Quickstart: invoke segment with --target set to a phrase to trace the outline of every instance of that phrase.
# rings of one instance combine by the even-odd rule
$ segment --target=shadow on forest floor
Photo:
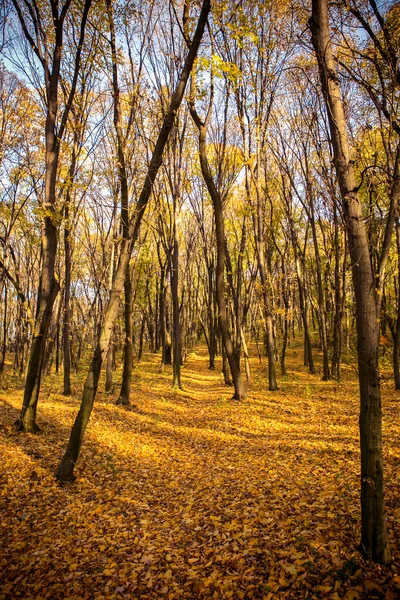
[[[281,378],[279,392],[265,391],[266,365],[254,357],[251,361],[252,377],[246,402],[231,402],[231,389],[224,385],[220,372],[208,370],[204,347],[192,353],[182,371],[183,391],[172,391],[170,367],[160,374],[157,356],[149,355],[133,369],[131,408],[115,407],[118,392],[98,395],[76,472],[76,483],[60,488],[52,475],[63,453],[80,400],[78,393],[69,399],[59,394],[62,380],[53,374],[45,380],[38,408],[39,435],[17,434],[12,425],[19,413],[23,390],[9,377],[9,389],[0,394],[0,445],[2,458],[0,469],[3,553],[0,558],[0,599],[166,598],[170,600],[220,598],[235,599],[376,598],[395,599],[400,593],[399,565],[400,561],[400,427],[398,417],[398,396],[385,385],[383,390],[387,512],[394,564],[389,570],[365,563],[357,551],[359,536],[359,498],[358,391],[354,373],[349,369],[342,384],[322,381],[295,364],[302,353],[294,346],[288,353],[288,376]],[[74,379],[74,390],[81,390],[81,376]]]

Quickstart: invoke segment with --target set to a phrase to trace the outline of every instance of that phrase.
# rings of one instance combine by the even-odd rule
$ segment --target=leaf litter
[[[1,425],[0,503],[1,511],[0,600],[29,599],[203,599],[343,599],[382,598],[392,600],[400,597],[400,457],[399,397],[388,385],[383,385],[386,505],[393,564],[386,568],[364,561],[357,549],[360,536],[358,419],[358,391],[353,372],[347,372],[342,383],[321,381],[296,365],[293,352],[289,361],[289,374],[281,382],[279,392],[265,392],[265,367],[253,359],[248,401],[240,403],[230,401],[231,390],[222,384],[221,374],[208,371],[204,348],[192,353],[182,372],[184,391],[170,390],[170,372],[160,373],[156,357],[150,356],[134,368],[130,408],[115,407],[116,394],[99,394],[76,470],[77,480],[68,486],[58,487],[53,474],[64,449],[79,402],[79,378],[75,382],[76,394],[68,399],[55,392],[62,385],[54,375],[45,380],[39,408],[39,435],[21,435],[12,428],[22,401],[21,381],[11,379],[8,392],[0,395]]]

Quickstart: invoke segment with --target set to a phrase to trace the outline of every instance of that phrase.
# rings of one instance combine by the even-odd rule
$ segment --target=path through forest
[[[389,570],[364,563],[356,549],[359,538],[359,507],[358,390],[354,372],[345,369],[344,383],[324,382],[301,367],[301,346],[293,345],[289,353],[288,375],[280,379],[280,392],[266,392],[266,364],[252,358],[252,381],[246,402],[230,401],[231,389],[224,386],[219,371],[209,372],[204,347],[191,353],[182,372],[183,392],[170,389],[171,371],[159,372],[159,356],[148,356],[134,368],[132,401],[136,404],[128,409],[114,405],[118,394],[99,394],[76,473],[76,483],[60,488],[52,476],[62,454],[79,402],[80,378],[74,380],[75,396],[62,397],[62,381],[52,374],[44,383],[38,421],[41,431],[37,436],[16,434],[12,425],[20,410],[23,383],[8,373],[9,389],[0,394],[1,428],[1,512],[0,599],[157,598],[179,599],[214,598],[250,599],[295,598],[383,598],[390,600],[400,596],[400,436],[398,400],[390,382],[383,385],[388,525],[395,564]]]

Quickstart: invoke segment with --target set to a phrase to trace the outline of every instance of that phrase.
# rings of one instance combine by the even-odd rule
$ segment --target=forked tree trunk
[[[358,197],[353,166],[350,156],[346,124],[338,79],[336,74],[330,39],[328,9],[327,0],[313,0],[310,24],[313,45],[317,57],[322,89],[326,104],[334,155],[335,166],[341,193],[344,217],[348,235],[349,252],[352,264],[352,273],[356,304],[357,347],[360,391],[361,496],[361,505],[362,529],[360,549],[367,559],[387,565],[391,560],[386,528],[383,483],[382,428],[382,414],[378,357],[379,326],[375,294],[375,285],[371,264],[367,235],[360,201]]]
[[[199,131],[199,147],[200,163],[203,176],[205,182],[213,204],[215,221],[217,250],[216,273],[216,293],[218,312],[218,322],[224,348],[229,365],[235,389],[233,399],[238,400],[246,399],[246,389],[235,353],[229,326],[227,306],[225,296],[225,286],[224,277],[226,257],[225,246],[224,220],[222,202],[221,196],[214,183],[209,167],[206,154],[206,138],[207,130],[205,125],[200,122],[192,107],[191,112]]]
[[[84,435],[92,410],[97,390],[101,367],[109,346],[113,326],[118,314],[121,293],[125,282],[132,249],[138,235],[140,224],[149,200],[154,182],[160,167],[165,146],[174,123],[175,117],[181,103],[189,76],[203,35],[210,8],[210,0],[204,0],[202,6],[194,36],[180,76],[178,84],[174,92],[153,152],[141,192],[129,224],[129,238],[123,240],[119,262],[112,288],[99,338],[85,383],[80,409],[73,426],[66,451],[55,473],[57,479],[62,483],[74,479],[74,469],[78,459]]]
[[[47,63],[47,55],[45,59],[38,48],[39,44],[34,41],[27,26],[23,12],[18,1],[13,0],[14,5],[29,45],[38,56],[39,60],[44,67],[46,90],[47,111],[45,129],[46,166],[45,173],[45,190],[43,207],[45,215],[42,231],[41,246],[42,265],[40,275],[35,323],[27,368],[23,403],[20,416],[16,423],[18,430],[30,433],[37,433],[36,415],[45,351],[47,335],[51,319],[54,301],[59,291],[59,285],[55,276],[55,264],[58,241],[58,231],[56,209],[56,184],[60,145],[73,101],[80,65],[80,60],[88,14],[92,0],[86,0],[83,9],[78,47],[75,59],[73,80],[59,128],[57,130],[58,102],[58,92],[63,42],[63,27],[70,4],[66,2],[58,15],[58,3],[56,8],[57,14],[53,22],[55,39],[51,65]],[[42,31],[41,15],[30,10],[30,16],[33,20],[36,34]]]

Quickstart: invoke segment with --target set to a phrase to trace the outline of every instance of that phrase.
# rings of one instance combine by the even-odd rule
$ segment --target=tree
[[[58,100],[64,39],[64,25],[71,6],[71,0],[66,0],[61,9],[57,0],[49,0],[49,5],[40,10],[35,2],[12,0],[26,40],[33,51],[43,70],[45,85],[46,121],[45,129],[46,151],[45,195],[42,208],[43,224],[41,245],[42,251],[42,262],[35,319],[35,327],[29,355],[23,404],[17,426],[21,431],[33,433],[37,432],[36,416],[47,334],[50,323],[54,301],[59,291],[59,284],[55,276],[55,264],[58,241],[58,233],[56,197],[57,171],[59,161],[60,143],[64,135],[76,88],[87,19],[92,0],[85,0],[81,16],[78,46],[74,60],[74,69],[72,81],[60,122],[58,122]]]
[[[327,109],[336,170],[342,197],[342,205],[348,237],[349,253],[352,263],[352,272],[356,306],[357,346],[360,392],[361,494],[362,527],[361,550],[367,558],[383,564],[388,564],[391,559],[386,527],[383,484],[382,427],[381,401],[378,358],[379,324],[375,295],[375,285],[371,265],[371,260],[362,208],[357,192],[354,170],[350,155],[343,104],[330,41],[328,7],[327,0],[313,0],[310,24],[312,41],[318,62],[322,90]]]
[[[216,295],[218,310],[218,322],[223,344],[223,350],[226,354],[235,388],[233,399],[238,400],[245,399],[247,394],[240,368],[240,363],[235,353],[229,323],[227,304],[225,296],[225,283],[224,279],[227,254],[226,247],[224,216],[224,203],[226,199],[222,192],[223,187],[220,176],[217,184],[215,183],[207,155],[207,129],[212,113],[214,97],[214,74],[211,67],[211,89],[208,107],[205,118],[201,119],[195,107],[194,88],[192,84],[192,95],[190,99],[189,106],[193,121],[198,130],[199,157],[201,170],[207,189],[212,201],[214,212],[215,230],[217,251],[216,266]],[[226,125],[226,111],[225,113],[225,127]]]

